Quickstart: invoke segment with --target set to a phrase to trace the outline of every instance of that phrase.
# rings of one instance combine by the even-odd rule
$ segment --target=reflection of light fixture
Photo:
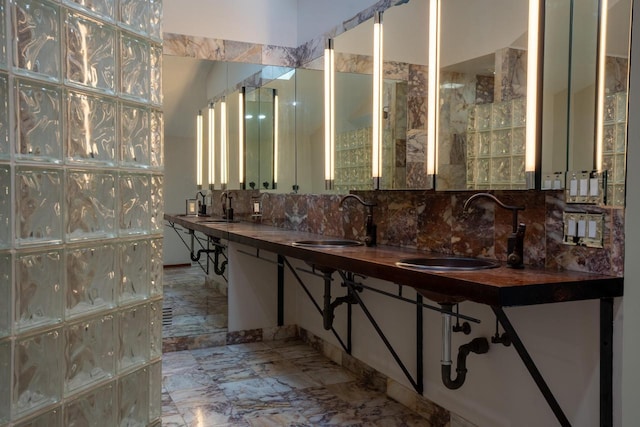
[[[598,54],[597,77],[597,91],[595,145],[595,169],[601,172],[603,159],[604,125],[605,89],[606,43],[607,45],[607,28],[608,0],[600,0],[599,27]]]
[[[220,104],[220,137],[221,177],[221,185],[223,190],[226,189],[228,179],[227,160],[228,162],[227,154],[227,150],[226,109],[226,101],[223,99]]]
[[[324,137],[325,159],[325,189],[332,189],[335,176],[334,168],[335,152],[335,125],[334,121],[335,113],[335,67],[334,56],[333,39],[327,39],[324,54]]]
[[[212,101],[209,105],[208,118],[209,125],[208,132],[208,149],[209,153],[208,176],[209,187],[211,191],[214,189],[215,179],[215,133],[214,110],[214,105]]]
[[[454,89],[458,89],[464,87],[464,84],[460,83],[447,82],[449,83],[444,83],[440,84],[440,89],[450,90]]]
[[[243,87],[239,93],[238,114],[238,133],[239,167],[239,179],[240,189],[244,189],[244,148],[245,140],[244,136],[245,126],[244,117],[250,119],[249,115],[245,115],[245,105],[244,103],[245,87]]]
[[[273,133],[274,145],[273,152],[274,150],[273,159],[273,189],[277,189],[278,173],[278,164],[279,142],[279,99],[278,94],[276,89],[273,89]]]
[[[526,116],[526,135],[525,158],[525,168],[526,188],[531,189],[535,188],[535,176],[537,159],[536,146],[537,142],[538,122],[537,118],[538,90],[537,80],[538,78],[538,63],[539,57],[538,53],[540,36],[539,31],[539,23],[541,4],[539,0],[529,0],[528,33],[527,68]]]
[[[426,163],[427,185],[431,188],[435,188],[436,162],[436,150],[438,130],[438,103],[439,59],[440,33],[439,29],[440,19],[440,7],[439,0],[430,0],[429,8],[428,63],[429,64],[428,71],[427,136]]]
[[[249,114],[245,115],[245,118],[248,119],[252,119],[253,117],[253,115]],[[240,95],[241,97],[243,96],[241,95]]]
[[[382,12],[375,12],[374,19],[373,54],[373,101],[372,124],[373,129],[372,136],[372,169],[373,185],[374,189],[379,189],[382,165],[382,131],[383,115],[381,99],[383,95],[383,39]]]
[[[202,189],[203,167],[203,138],[202,134],[203,122],[202,112],[200,110],[197,115],[196,126],[196,142],[197,148],[196,171],[196,184],[198,189]]]
[[[266,115],[263,114],[259,114],[258,117],[259,120],[262,120],[266,118]]]

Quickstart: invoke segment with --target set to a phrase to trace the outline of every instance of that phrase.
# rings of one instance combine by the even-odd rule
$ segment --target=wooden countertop
[[[521,270],[508,268],[504,265],[491,269],[467,271],[428,271],[399,267],[394,263],[403,258],[430,256],[428,252],[390,246],[337,248],[315,248],[292,246],[294,241],[323,239],[327,237],[314,234],[294,231],[248,222],[207,222],[207,218],[191,216],[165,214],[164,218],[171,223],[212,236],[266,250],[277,254],[302,260],[318,267],[328,267],[352,272],[412,287],[435,302],[468,300],[493,306],[516,306],[623,296],[623,278],[596,274],[570,271],[554,271],[527,267]]]

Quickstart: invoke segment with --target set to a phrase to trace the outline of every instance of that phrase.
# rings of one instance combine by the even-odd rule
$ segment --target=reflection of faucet
[[[373,207],[376,206],[376,203],[366,202],[359,196],[353,194],[349,194],[344,196],[340,199],[339,205],[341,208],[346,199],[353,198],[355,199],[364,206],[368,208],[368,213],[366,219],[366,225],[365,246],[376,246],[376,241],[377,227],[373,220]]]
[[[224,219],[228,219],[229,221],[233,221],[233,214],[232,199],[231,194],[226,191],[225,191],[221,193],[221,197],[223,216]],[[227,206],[228,203],[228,208]]]
[[[198,214],[198,216],[207,216],[207,210],[205,198],[206,198],[205,194],[200,191],[199,191],[196,196],[200,195],[202,197],[202,201],[200,204],[200,208]]]
[[[523,259],[523,254],[524,238],[526,227],[525,223],[518,223],[518,211],[526,208],[523,206],[514,206],[506,205],[493,195],[489,193],[476,193],[466,200],[463,207],[463,213],[466,213],[472,201],[478,198],[488,198],[492,200],[498,205],[503,208],[512,211],[513,218],[512,221],[512,234],[508,237],[507,258],[507,265],[512,268],[524,268]]]

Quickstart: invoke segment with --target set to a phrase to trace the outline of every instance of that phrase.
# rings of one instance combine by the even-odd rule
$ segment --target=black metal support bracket
[[[513,345],[526,367],[560,424],[562,426],[566,427],[571,425],[569,421],[549,387],[528,352],[512,324],[501,307],[491,307],[496,315],[498,320],[510,338]]]
[[[188,229],[185,231],[173,222],[167,220],[167,225],[173,229],[187,249],[190,251],[190,259],[197,264],[208,276],[210,272],[210,265],[214,265],[214,272],[228,282],[227,278],[224,274],[228,260],[224,251],[227,247],[220,243],[218,239],[208,236],[204,236],[207,238],[202,238],[197,235],[194,230]],[[206,253],[206,263],[201,263],[201,255]],[[187,233],[190,237],[189,244],[182,235]],[[197,250],[197,255],[194,254],[196,242],[200,249]],[[221,255],[224,260],[220,262]],[[209,255],[214,254],[214,259]],[[213,250],[210,246],[214,246]]]
[[[613,338],[614,323],[613,298],[601,298],[600,301],[600,427],[612,427],[613,423]]]

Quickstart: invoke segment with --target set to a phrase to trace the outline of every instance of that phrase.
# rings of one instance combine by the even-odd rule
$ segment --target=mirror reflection
[[[437,155],[437,190],[483,189],[526,189],[525,172],[525,140],[527,81],[528,1],[497,0],[476,2],[451,0],[441,3],[441,30],[439,84],[439,121]]]

